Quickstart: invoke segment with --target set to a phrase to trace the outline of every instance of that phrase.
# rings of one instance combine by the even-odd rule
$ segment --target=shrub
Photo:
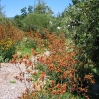
[[[28,31],[31,29],[34,31],[37,31],[38,29],[42,30],[40,29],[46,28],[47,28],[47,27],[49,24],[49,16],[45,14],[40,14],[32,13],[28,15],[22,20],[23,28],[23,30]]]
[[[8,60],[12,58],[12,56],[15,52],[16,48],[15,45],[20,42],[21,39],[22,41],[23,35],[24,33],[13,26],[11,24],[9,20],[3,19],[4,22],[0,23],[0,53],[1,61],[5,61],[5,59],[9,59]]]
[[[38,61],[41,65],[42,63],[43,68],[45,68],[45,71],[46,75],[50,77],[49,80],[50,78],[50,83],[47,87],[46,93],[47,92],[48,94],[57,95],[61,95],[66,93],[67,92],[71,93],[76,92],[84,96],[86,96],[87,88],[90,84],[94,84],[93,75],[91,74],[84,74],[83,72],[83,76],[81,75],[82,73],[81,74],[79,70],[81,67],[77,64],[80,64],[80,62],[77,58],[78,52],[77,53],[77,48],[73,45],[67,43],[64,37],[64,34],[61,33],[58,37],[55,33],[51,34],[46,33],[46,38],[48,39],[49,45],[48,43],[49,47],[50,55],[49,57],[46,57],[46,55],[43,57],[38,58]]]
[[[2,61],[5,61],[7,59],[8,60],[12,58],[12,56],[15,52],[15,45],[13,41],[9,38],[5,39],[2,39],[0,42],[0,50],[1,48],[0,53],[0,57],[2,57]]]
[[[23,57],[20,59],[16,60],[17,56],[15,54],[13,62],[17,65],[20,63],[24,62],[24,63],[26,67],[26,72],[30,75],[27,77],[31,77],[35,78],[36,76],[36,81],[31,88],[35,88],[31,92],[30,87],[25,91],[27,92],[23,93],[22,98],[24,99],[31,98],[29,99],[35,98],[39,99],[42,98],[53,99],[53,97],[57,99],[60,98],[65,97],[65,93],[66,94],[68,93],[69,97],[66,97],[68,99],[73,98],[75,99],[73,95],[74,92],[77,92],[77,94],[82,95],[88,99],[87,92],[88,87],[87,85],[94,84],[93,76],[90,72],[90,74],[86,74],[80,75],[81,74],[79,70],[82,67],[79,67],[80,62],[77,58],[76,56],[79,54],[77,50],[74,45],[70,44],[67,43],[65,39],[64,34],[60,33],[60,34],[58,37],[55,33],[51,34],[46,31],[46,33],[45,38],[49,41],[47,42],[49,54],[50,55],[44,54],[36,57],[37,53],[34,49],[32,49],[32,53],[34,57],[33,62],[30,59],[28,55],[26,55],[25,59],[25,61]],[[22,75],[23,77],[21,80],[17,75],[15,79],[19,79],[21,81],[26,80],[23,78],[26,76]],[[29,83],[34,81],[33,80],[29,78],[28,81]],[[39,90],[36,90],[36,87],[39,86]],[[35,76],[38,73],[41,75]],[[38,70],[38,72],[36,72],[36,67]],[[21,70],[21,74],[25,74],[22,72]],[[19,62],[18,63],[18,64],[15,63]],[[86,83],[86,86],[85,84],[83,83]],[[32,74],[33,76],[31,76]],[[39,76],[39,78],[37,77]]]

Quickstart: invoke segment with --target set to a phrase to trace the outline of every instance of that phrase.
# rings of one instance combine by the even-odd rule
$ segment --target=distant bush
[[[39,30],[37,29],[47,28],[49,24],[49,19],[50,19],[48,15],[44,14],[39,14],[34,13],[27,15],[22,21],[23,26],[23,30],[28,31],[31,29],[34,31]]]

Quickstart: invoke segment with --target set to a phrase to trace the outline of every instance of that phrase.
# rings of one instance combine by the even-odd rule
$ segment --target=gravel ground
[[[3,63],[1,64],[0,73],[0,99],[18,99],[18,97],[22,95],[22,94],[26,89],[26,88],[25,84],[15,79],[14,76],[15,76],[19,75],[20,71],[14,64],[7,63]],[[24,64],[21,64],[20,66],[23,71],[25,70],[25,68]]]

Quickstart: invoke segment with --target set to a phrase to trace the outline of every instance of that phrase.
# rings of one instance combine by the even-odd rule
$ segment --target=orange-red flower
[[[37,53],[34,49],[33,47],[32,49],[32,53],[35,57],[37,54]]]
[[[35,71],[30,74],[35,75],[38,73]]]
[[[59,88],[57,89],[61,88],[61,84],[58,83],[56,86],[56,88]]]
[[[55,85],[55,81],[53,79],[51,82],[51,86],[54,86]]]
[[[14,60],[15,60],[19,57],[16,55],[17,54],[13,55]]]
[[[28,59],[29,59],[29,55],[27,53],[25,58]]]

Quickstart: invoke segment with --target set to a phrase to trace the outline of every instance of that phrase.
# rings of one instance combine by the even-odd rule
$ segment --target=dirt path
[[[3,63],[1,64],[0,73],[0,99],[18,99],[18,95],[19,97],[26,89],[25,84],[15,79],[14,76],[15,76],[19,75],[20,71],[14,64],[7,63]],[[21,70],[25,70],[25,68],[24,64],[22,64],[19,66],[23,69]]]

